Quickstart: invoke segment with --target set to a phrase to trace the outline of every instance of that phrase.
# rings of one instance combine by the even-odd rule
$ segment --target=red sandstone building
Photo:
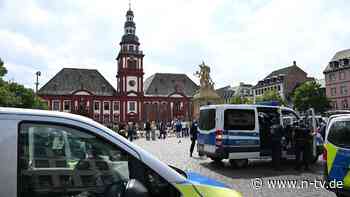
[[[124,27],[125,32],[120,43],[120,50],[116,59],[118,64],[117,77],[117,90],[96,70],[86,69],[64,68],[39,90],[38,95],[47,101],[50,110],[69,112],[86,116],[104,124],[124,122],[143,122],[149,120],[164,120],[168,121],[177,118],[185,120],[190,119],[192,112],[191,99],[198,87],[189,77],[183,74],[157,73],[153,75],[144,81],[143,60],[144,55],[140,48],[140,43],[138,38],[135,33],[136,26],[133,20],[134,14],[131,10],[127,10],[126,21]]]

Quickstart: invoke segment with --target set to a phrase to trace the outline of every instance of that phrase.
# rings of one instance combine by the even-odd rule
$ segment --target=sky
[[[185,73],[196,82],[199,82],[194,75],[202,61],[211,67],[211,76],[217,88],[229,85],[234,86],[242,82],[255,84],[273,70],[292,65],[293,60],[311,77],[323,78],[322,72],[330,60],[337,51],[350,48],[350,17],[349,13],[350,1],[345,0],[191,0],[130,0],[135,15],[136,33],[140,39],[141,47],[145,54],[144,65],[145,79],[156,72],[177,73]],[[61,0],[57,1],[39,0],[0,0],[0,56],[9,72],[6,79],[27,85],[26,86],[34,89],[35,71],[41,71],[40,84],[43,85],[64,67],[97,69],[116,87],[117,64],[115,59],[120,48],[119,43],[123,34],[123,27],[129,0]]]

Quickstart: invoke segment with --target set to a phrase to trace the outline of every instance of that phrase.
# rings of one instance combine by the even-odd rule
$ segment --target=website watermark
[[[251,180],[251,186],[255,189],[257,190],[265,188],[270,189],[297,189],[295,190],[302,189],[307,189],[311,188],[316,189],[341,189],[345,186],[344,185],[343,181],[335,180],[328,181],[322,180],[309,180],[287,179],[268,179],[256,178]]]

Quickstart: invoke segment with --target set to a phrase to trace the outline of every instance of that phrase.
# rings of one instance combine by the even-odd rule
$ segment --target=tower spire
[[[129,10],[131,10],[131,0],[129,0]]]

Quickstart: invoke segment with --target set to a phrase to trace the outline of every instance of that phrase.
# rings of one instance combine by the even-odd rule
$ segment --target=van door
[[[278,108],[272,107],[257,107],[259,126],[260,146],[260,155],[263,156],[270,156],[272,152],[272,145],[270,129],[272,125],[271,119],[272,120],[274,116],[280,120],[280,114],[278,110]]]
[[[205,153],[203,152],[211,153],[215,153],[216,147],[216,138],[215,140],[216,135],[215,131],[217,119],[216,115],[217,111],[215,108],[210,108],[206,109],[201,109],[200,111],[199,124],[199,131],[197,141],[197,150],[200,156],[201,155]]]
[[[229,108],[224,110],[224,145],[228,147],[229,152],[229,159],[239,159],[258,158],[260,155],[260,141],[258,129],[258,125],[256,113],[256,109],[236,109],[232,108],[232,109]]]

